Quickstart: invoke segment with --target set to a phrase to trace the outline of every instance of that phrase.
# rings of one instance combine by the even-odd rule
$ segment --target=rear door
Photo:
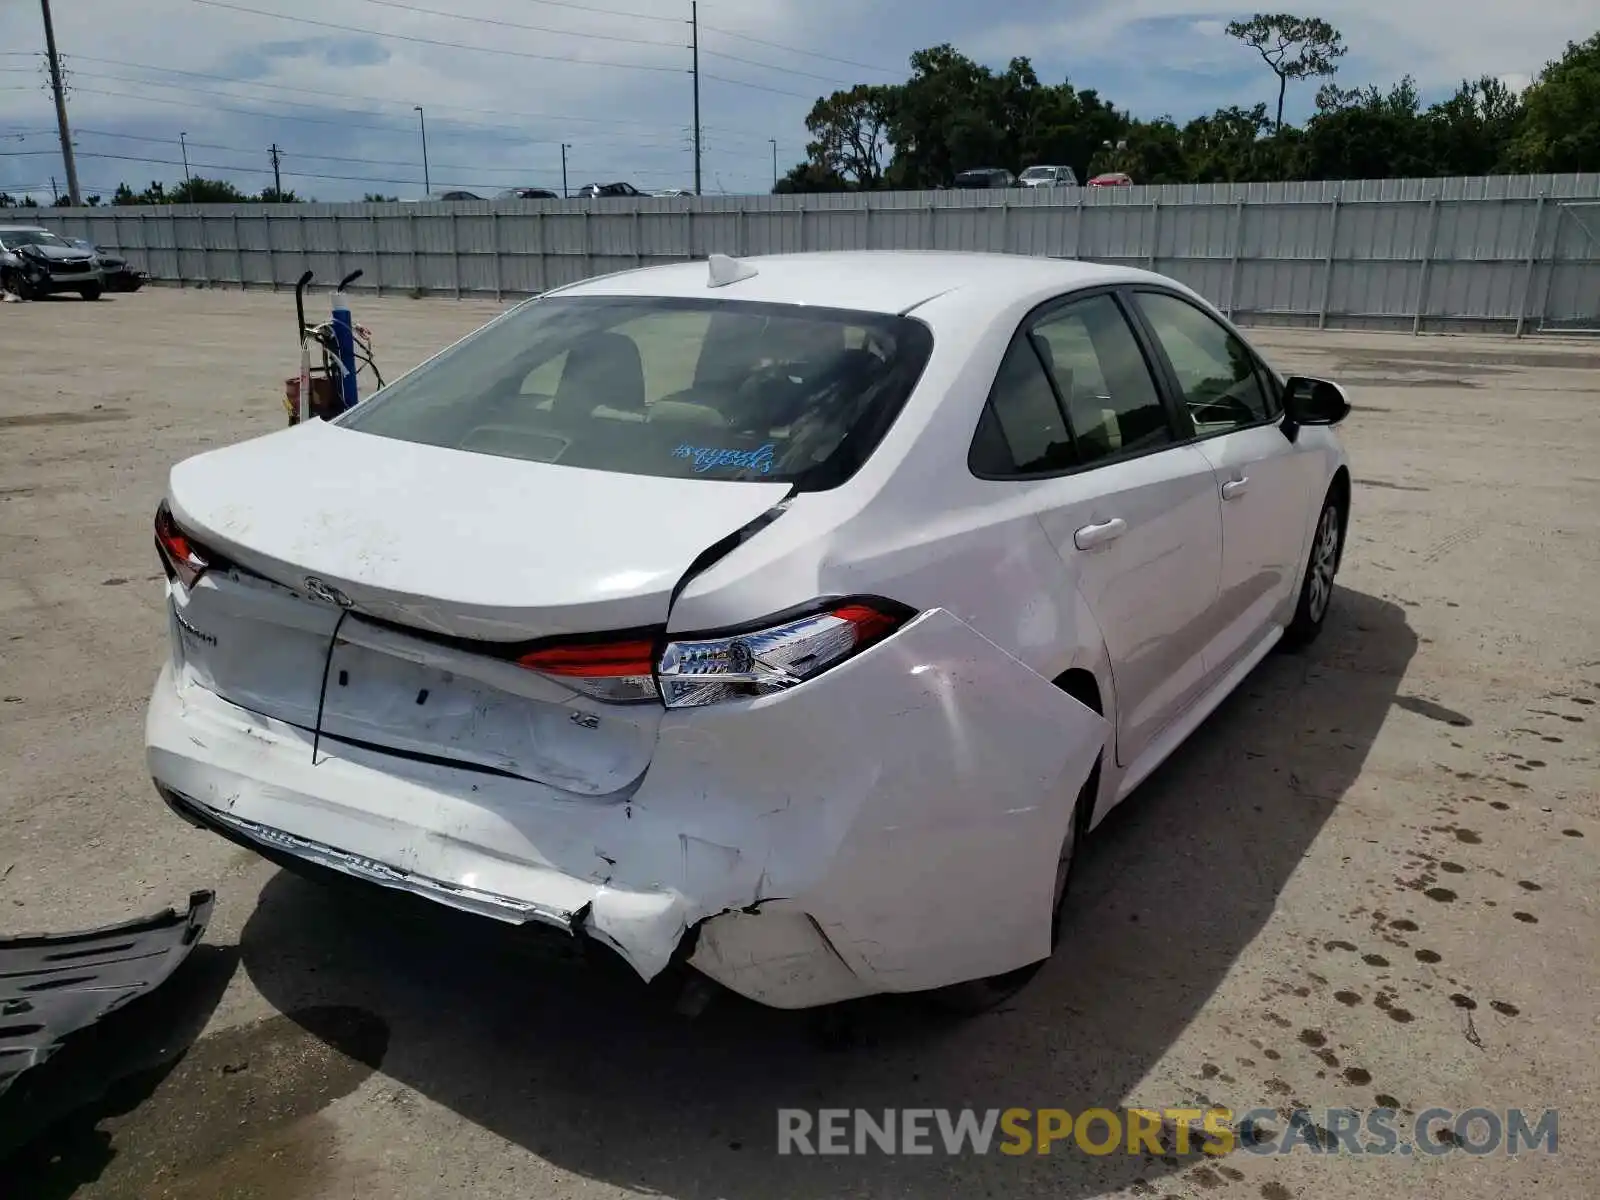
[[[1275,614],[1298,583],[1308,527],[1308,508],[1324,471],[1320,455],[1302,449],[1284,435],[1276,385],[1244,341],[1221,321],[1187,298],[1159,290],[1138,290],[1134,298],[1193,429],[1197,447],[1212,466],[1222,514],[1223,548],[1220,592],[1207,653],[1207,673],[1216,678],[1230,669],[1271,632]]]
[[[1205,626],[1217,593],[1222,542],[1217,493],[1210,462],[1194,446],[1182,444],[1175,413],[1164,403],[1151,368],[1117,297],[1108,291],[1047,306],[1031,315],[1012,341],[984,413],[971,459],[979,477],[1028,480],[1038,516],[1100,628],[1111,660],[1117,704],[1117,759],[1128,764],[1198,695],[1204,682]]]

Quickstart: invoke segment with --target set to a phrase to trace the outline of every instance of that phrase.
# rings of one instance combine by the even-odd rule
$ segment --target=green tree
[[[852,188],[870,189],[881,185],[889,149],[887,134],[887,88],[862,84],[817,100],[805,121],[812,138],[807,147],[808,160]]]
[[[252,199],[228,181],[208,179],[196,176],[175,185],[163,202],[188,204],[221,203],[241,203]]]
[[[280,191],[274,188],[269,187],[263,189],[258,197],[243,197],[247,200],[255,200],[265,204],[274,204],[279,203],[288,204],[301,202],[295,192],[287,189]]]
[[[99,207],[102,203],[102,197],[97,194],[92,194],[84,197],[85,205],[91,207]]]
[[[1228,34],[1256,50],[1278,79],[1278,92],[1275,129],[1282,130],[1284,101],[1288,80],[1315,76],[1332,77],[1337,71],[1337,59],[1347,53],[1340,32],[1319,18],[1307,18],[1285,13],[1269,14],[1256,13],[1249,21],[1233,21],[1225,28]]]
[[[395,202],[398,197],[377,192],[370,192],[363,195],[363,201],[370,203]]]
[[[1569,43],[1563,57],[1548,64],[1522,98],[1523,114],[1522,126],[1513,149],[1515,160],[1526,170],[1541,172],[1600,172],[1600,32],[1581,43]]]
[[[1306,125],[1298,156],[1298,177],[1313,179],[1360,179],[1428,176],[1435,173],[1414,82],[1409,75],[1385,92],[1373,85],[1359,93],[1339,93],[1337,104],[1323,108]]]
[[[1421,119],[1427,139],[1431,175],[1485,175],[1513,169],[1514,142],[1523,120],[1522,102],[1502,80],[1485,75],[1475,82],[1464,80],[1452,96],[1429,107]]]
[[[795,166],[772,187],[773,194],[819,193],[847,191],[852,187],[849,182],[825,167],[810,161],[806,161]]]

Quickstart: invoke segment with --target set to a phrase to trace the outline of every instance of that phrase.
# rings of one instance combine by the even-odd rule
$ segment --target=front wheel
[[[1286,630],[1281,645],[1290,649],[1305,646],[1315,639],[1321,631],[1331,604],[1335,577],[1341,558],[1345,527],[1344,510],[1335,492],[1330,489],[1319,516],[1307,567],[1294,616]]]
[[[97,284],[92,284],[79,289],[79,293],[83,300],[88,301],[97,301],[101,298],[103,290],[102,286]]]

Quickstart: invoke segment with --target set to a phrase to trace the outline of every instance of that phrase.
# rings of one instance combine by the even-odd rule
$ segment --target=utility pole
[[[53,199],[52,206],[59,206],[60,195],[55,176],[53,174],[50,178]]]
[[[274,189],[276,197],[281,201],[282,197],[280,170],[280,152],[275,143],[269,148],[269,153],[274,175]]]
[[[47,52],[58,122],[60,140],[71,204],[75,207],[81,206],[81,198],[66,108],[64,88],[54,33],[49,0],[41,0],[41,5],[46,36]]]
[[[425,117],[423,107],[415,104],[414,109],[418,114],[421,136],[422,154],[424,173],[425,200],[431,193],[431,182],[429,174],[426,136]]]
[[[775,138],[768,138],[772,148],[773,182],[774,189],[776,189],[779,181],[778,170],[777,143]]]
[[[702,147],[700,105],[700,73],[699,68],[697,0],[691,0],[693,98],[694,148],[694,191],[698,197],[702,190]]]
[[[189,167],[187,159],[186,144],[186,132],[180,131],[180,141],[186,184],[192,184]]]
[[[562,169],[562,194],[563,198],[568,198],[568,181],[567,158],[567,151],[572,148],[570,144],[562,143],[560,147],[561,151]]]

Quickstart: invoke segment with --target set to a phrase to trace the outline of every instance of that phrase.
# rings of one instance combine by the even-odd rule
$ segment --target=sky
[[[109,198],[118,183],[179,182],[185,169],[254,192],[273,183],[268,146],[279,147],[283,186],[305,199],[359,199],[368,192],[414,199],[424,195],[424,124],[431,191],[462,188],[487,196],[512,185],[561,189],[564,144],[569,186],[626,179],[646,191],[693,186],[690,0],[51,0],[83,191]],[[805,157],[804,117],[819,95],[860,82],[903,81],[912,51],[944,42],[997,69],[1017,54],[1029,56],[1042,80],[1092,88],[1137,116],[1188,118],[1224,105],[1275,101],[1275,80],[1253,52],[1225,36],[1226,22],[1250,13],[1194,0],[703,0],[699,5],[703,190],[708,193],[766,192],[773,182],[774,141],[779,172]],[[1566,46],[1600,28],[1593,0],[1321,0],[1313,12],[1340,28],[1349,47],[1338,81],[1348,87],[1414,75],[1426,102],[1448,93],[1460,79],[1489,73],[1521,87]],[[51,176],[66,189],[43,58],[43,24],[37,0],[0,2],[0,190],[49,200]],[[1311,108],[1315,83],[1291,85],[1286,117],[1301,120]]]

